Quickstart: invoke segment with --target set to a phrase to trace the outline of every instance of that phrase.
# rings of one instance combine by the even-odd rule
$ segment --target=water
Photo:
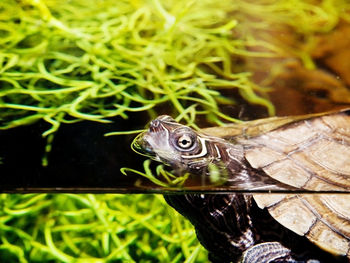
[[[1,262],[72,262],[76,261],[131,262],[208,262],[207,253],[197,240],[193,226],[164,202],[162,196],[148,193],[177,194],[178,199],[185,198],[184,193],[254,193],[303,193],[305,203],[314,198],[326,199],[326,205],[314,207],[333,207],[323,193],[336,194],[339,190],[308,192],[292,189],[273,189],[253,190],[228,184],[223,178],[190,176],[180,188],[163,187],[136,173],[121,174],[120,169],[125,167],[144,172],[145,158],[132,151],[130,146],[135,135],[104,137],[105,132],[143,129],[150,120],[161,114],[177,115],[187,113],[181,123],[191,123],[203,128],[231,121],[216,117],[216,110],[244,121],[268,117],[273,113],[273,104],[277,116],[300,115],[350,107],[350,38],[350,6],[347,0],[303,1],[246,0],[222,1],[116,1],[112,0],[32,1],[1,0],[0,8],[0,127],[10,124],[17,127],[0,130],[0,172]],[[48,152],[47,139],[41,135],[57,124],[61,122]],[[348,217],[348,202],[334,207],[340,218]],[[218,216],[217,208],[226,203],[218,195],[210,195],[219,202],[206,211]],[[203,222],[203,210],[198,204],[188,209]],[[118,112],[118,116],[108,117],[113,123],[96,122],[100,114],[111,115]],[[297,246],[304,243],[294,242],[290,232],[285,240]],[[150,163],[150,170],[156,173],[158,163]],[[168,181],[163,177],[155,177],[163,183]],[[124,193],[147,193],[145,195],[129,195]],[[48,166],[41,165],[46,155]],[[72,124],[78,117],[85,121]],[[123,193],[94,195],[90,193]],[[258,219],[262,211],[256,207]],[[200,202],[204,200],[201,195],[196,195]],[[204,231],[211,224],[204,223]],[[263,229],[271,224],[263,222]],[[185,207],[181,199],[178,206]],[[309,244],[307,238],[299,237]],[[171,169],[164,168],[164,174]],[[274,229],[274,234],[282,232]]]
[[[126,176],[120,174],[120,169],[126,166],[141,171],[145,159],[131,151],[130,146],[134,135],[104,137],[105,133],[120,130],[133,130],[143,128],[151,119],[147,113],[134,113],[131,118],[124,120],[115,117],[112,124],[104,124],[87,121],[75,124],[63,124],[55,135],[51,151],[48,155],[49,164],[46,168],[41,165],[45,150],[46,140],[40,135],[51,127],[43,121],[27,126],[0,131],[0,155],[2,163],[0,167],[0,191],[21,192],[49,191],[60,192],[159,192],[165,190],[134,173],[130,173]],[[350,67],[346,64],[350,59],[348,38],[342,37],[350,31],[350,26],[346,19],[341,19],[338,25],[328,32],[317,32],[310,33],[299,31],[287,23],[260,29],[255,34],[255,41],[265,41],[283,49],[275,56],[241,56],[233,59],[237,70],[252,72],[252,78],[258,86],[271,88],[269,93],[262,89],[258,93],[272,101],[278,116],[287,116],[322,112],[347,107],[350,101]],[[268,117],[267,107],[247,102],[245,95],[235,88],[216,88],[224,96],[235,101],[237,104],[219,104],[220,110],[229,116],[245,120],[249,120]],[[216,192],[221,190],[240,191],[242,189],[226,188],[207,182],[203,187],[201,182],[196,182],[198,189],[191,189],[193,181],[187,187],[187,191],[211,191]],[[242,20],[242,25],[234,29],[235,35],[250,34],[257,24],[250,20]],[[177,114],[172,103],[168,102],[157,106],[156,114]],[[216,126],[206,119],[204,115],[197,115],[196,123],[199,127]],[[260,52],[259,45],[252,45],[248,50],[252,52]],[[244,18],[248,15],[239,14]]]

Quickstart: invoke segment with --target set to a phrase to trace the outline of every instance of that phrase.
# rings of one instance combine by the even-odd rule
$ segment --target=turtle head
[[[213,152],[210,144],[214,140],[194,130],[187,126],[177,123],[172,117],[165,115],[163,115],[150,122],[149,129],[145,132],[139,135],[135,140],[133,144],[133,149],[137,152],[169,165],[178,170],[198,170],[202,167],[206,166],[216,158],[218,158],[220,154],[217,149]]]

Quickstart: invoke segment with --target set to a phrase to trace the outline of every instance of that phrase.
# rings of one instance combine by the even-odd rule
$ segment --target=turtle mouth
[[[135,152],[152,159],[167,164],[179,161],[180,157],[178,153],[172,146],[170,142],[171,131],[174,130],[172,126],[175,121],[170,117],[166,115],[163,115],[150,122],[148,130],[140,134],[136,137],[132,143],[132,148]]]
[[[153,148],[145,139],[146,132],[139,134],[133,141],[131,147],[136,153],[149,157],[156,157],[156,155],[153,149]]]

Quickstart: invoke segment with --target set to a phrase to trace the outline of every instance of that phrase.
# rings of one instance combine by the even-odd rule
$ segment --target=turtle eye
[[[185,127],[181,127],[177,129],[176,129],[171,132],[172,137],[171,138],[171,143],[175,148],[177,150],[181,152],[189,152],[195,149],[198,144],[197,142],[197,138],[196,133],[189,128]]]
[[[188,134],[184,134],[178,138],[177,142],[177,146],[182,149],[189,149],[194,143],[193,137],[192,139]]]

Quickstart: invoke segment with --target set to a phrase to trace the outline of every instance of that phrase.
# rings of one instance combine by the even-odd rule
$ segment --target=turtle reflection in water
[[[228,126],[203,129],[199,132],[178,123],[169,116],[161,116],[151,122],[148,131],[139,136],[135,147],[147,153],[155,159],[171,166],[178,172],[188,172],[199,175],[209,175],[209,165],[215,165],[228,175],[228,183],[241,185],[247,189],[294,189],[318,191],[341,191],[350,189],[350,109],[337,112],[296,117],[275,117]],[[195,226],[199,240],[208,249],[211,262],[334,262],[338,260],[342,262],[350,262],[350,194],[307,194],[303,193],[275,194],[250,194],[234,193],[232,194],[190,194],[165,196],[167,202],[191,221]]]

